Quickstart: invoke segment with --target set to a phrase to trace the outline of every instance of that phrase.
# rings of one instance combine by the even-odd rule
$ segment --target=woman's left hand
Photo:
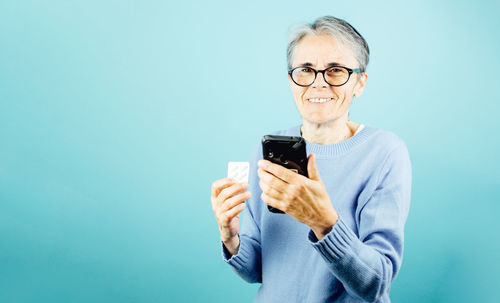
[[[294,172],[284,167],[266,160],[260,160],[258,163],[258,175],[260,179],[259,185],[262,190],[261,199],[267,204],[273,207],[278,208],[297,220],[309,226],[315,234],[318,240],[322,239],[331,229],[338,219],[338,214],[334,209],[325,187],[320,177],[315,161],[315,154],[310,154],[308,158],[308,172],[309,178]]]

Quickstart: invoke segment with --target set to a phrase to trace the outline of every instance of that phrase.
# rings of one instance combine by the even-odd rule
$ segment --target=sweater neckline
[[[314,153],[318,156],[324,156],[329,157],[342,155],[350,152],[355,147],[360,145],[367,140],[368,137],[376,131],[374,127],[365,124],[363,128],[359,131],[349,138],[343,141],[335,143],[329,144],[316,144],[304,139],[306,142],[306,146],[307,154]],[[301,136],[300,131],[302,124],[299,124],[289,129],[290,135],[295,136]]]

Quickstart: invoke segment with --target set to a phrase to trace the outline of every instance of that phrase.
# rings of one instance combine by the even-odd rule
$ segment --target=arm
[[[317,239],[313,231],[309,231],[309,239],[313,246],[321,255],[334,275],[342,282],[347,292],[352,296],[370,301],[375,301],[389,291],[392,282],[396,276],[401,265],[403,251],[404,227],[408,215],[411,193],[411,164],[406,146],[403,142],[387,156],[380,172],[376,188],[371,196],[365,201],[359,201],[355,217],[360,219],[358,224],[359,238],[345,223],[341,216],[321,241]]]
[[[224,243],[221,243],[222,247],[222,253],[224,261],[228,263],[238,275],[246,281],[250,283],[262,282],[261,263],[260,228],[258,222],[260,221],[257,206],[259,203],[258,199],[260,195],[260,190],[258,186],[258,178],[256,173],[257,169],[256,164],[262,152],[260,145],[259,143],[253,150],[249,160],[250,164],[249,177],[249,189],[252,195],[246,202],[246,208],[241,212],[240,223],[239,238],[231,241],[233,243],[227,243],[229,250],[225,247]],[[229,251],[235,252],[234,254]]]

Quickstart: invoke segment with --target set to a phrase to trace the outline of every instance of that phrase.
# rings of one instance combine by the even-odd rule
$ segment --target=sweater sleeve
[[[373,193],[364,204],[359,201],[357,211],[359,239],[341,217],[326,236],[319,241],[310,229],[309,234],[309,241],[326,262],[330,270],[342,283],[349,295],[371,302],[376,301],[389,292],[392,282],[396,276],[401,265],[403,254],[404,226],[408,215],[411,195],[411,164],[406,146],[403,141],[386,157],[379,174],[377,185]]]
[[[239,230],[240,245],[237,254],[231,256],[221,241],[222,255],[225,262],[229,264],[236,273],[247,282],[252,283],[262,282],[261,254],[259,218],[259,203],[258,199],[260,195],[260,188],[258,185],[257,166],[257,162],[261,157],[262,151],[259,143],[254,149],[249,159],[250,166],[249,169],[249,190],[253,195],[245,202],[246,206],[240,215],[240,232]]]

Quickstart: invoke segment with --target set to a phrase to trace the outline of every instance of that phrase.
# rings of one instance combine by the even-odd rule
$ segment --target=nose
[[[317,88],[324,88],[329,87],[329,84],[325,81],[323,73],[319,72],[318,72],[315,80],[311,86]]]

